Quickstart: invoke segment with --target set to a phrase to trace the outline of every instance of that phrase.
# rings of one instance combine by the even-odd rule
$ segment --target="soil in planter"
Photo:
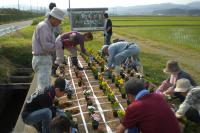
[[[126,94],[121,94],[122,98],[122,99],[126,99]]]
[[[100,124],[96,122],[92,122],[92,126],[94,130],[97,130],[99,125]]]
[[[117,110],[113,110],[113,115],[116,119],[118,117]]]
[[[116,125],[117,127],[120,123],[117,117],[117,121],[113,121],[108,123],[108,127],[109,125],[110,127],[114,133],[115,130],[116,132]]]
[[[92,124],[87,125],[88,129],[88,132],[91,133],[106,133],[106,131],[107,133],[106,128],[104,123],[99,123],[98,129],[96,130],[93,129]],[[85,131],[83,132],[85,133]]]

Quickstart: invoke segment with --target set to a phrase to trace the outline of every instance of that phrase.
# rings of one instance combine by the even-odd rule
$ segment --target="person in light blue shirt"
[[[137,65],[140,65],[139,58],[140,50],[139,46],[135,43],[131,43],[126,41],[119,41],[121,42],[117,42],[110,45],[104,45],[102,49],[102,53],[108,56],[108,63],[107,65],[108,69],[112,69],[110,68],[115,67],[115,69],[116,73],[120,73],[120,66],[123,61],[127,58],[129,57],[133,57],[134,60]]]

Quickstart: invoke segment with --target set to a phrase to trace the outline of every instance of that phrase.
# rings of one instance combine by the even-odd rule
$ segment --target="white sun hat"
[[[60,9],[56,7],[54,7],[51,11],[49,15],[53,17],[54,17],[59,20],[63,20],[64,18],[65,13]]]
[[[176,85],[176,87],[174,91],[177,92],[186,92],[194,87],[191,85],[189,80],[184,78],[181,79],[177,80]]]

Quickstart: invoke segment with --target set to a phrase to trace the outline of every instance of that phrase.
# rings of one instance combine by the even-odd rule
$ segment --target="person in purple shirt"
[[[87,32],[83,34],[82,34],[78,32],[68,32],[70,33],[65,33],[57,37],[56,42],[56,57],[57,55],[56,61],[55,63],[59,65],[59,64],[63,63],[64,59],[64,48],[66,48],[69,52],[70,50],[71,56],[72,64],[77,67],[77,68],[81,70],[82,68],[78,66],[77,51],[76,45],[80,45],[81,51],[83,53],[87,53],[85,48],[84,46],[84,42],[87,41],[93,40],[93,36],[91,32]]]

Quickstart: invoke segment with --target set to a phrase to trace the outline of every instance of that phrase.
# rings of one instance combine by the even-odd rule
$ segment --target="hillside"
[[[172,10],[172,13],[174,9],[181,11],[182,9],[181,15],[194,15],[192,14],[188,14],[191,10],[195,10],[200,9],[200,2],[193,2],[185,5],[183,4],[161,3],[163,4],[142,5],[140,6],[119,7],[109,8],[109,13],[115,15],[155,15],[155,12],[161,11],[165,11]],[[173,15],[173,13],[171,14],[167,14],[169,15]]]

